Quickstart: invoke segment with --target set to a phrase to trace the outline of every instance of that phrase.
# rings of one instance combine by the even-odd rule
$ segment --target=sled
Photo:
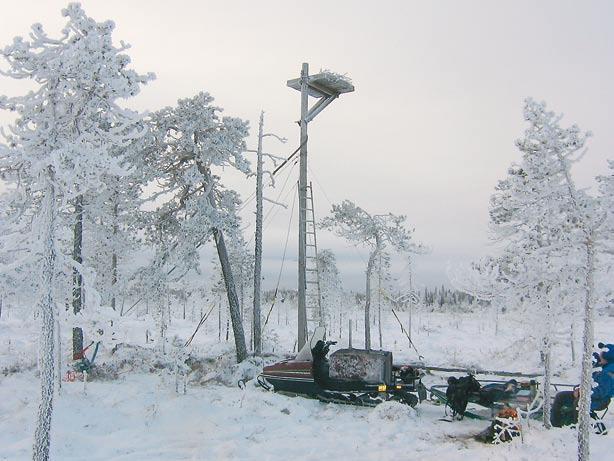
[[[426,389],[421,382],[421,373],[413,367],[393,365],[392,352],[386,351],[355,349],[341,349],[334,352],[328,357],[329,347],[337,343],[324,340],[324,329],[319,327],[294,359],[284,361],[265,367],[257,379],[258,384],[265,389],[284,394],[318,399],[324,402],[363,406],[375,406],[385,401],[398,401],[413,407],[426,397]]]
[[[459,412],[454,411],[449,401],[447,393],[448,385],[434,385],[429,388],[431,400],[451,408],[453,417],[458,414],[460,418],[464,417],[481,420],[491,420],[497,413],[506,408],[517,409],[524,417],[539,417],[542,413],[538,411],[542,404],[542,395],[535,380],[517,382],[513,380],[506,381],[502,380],[474,380],[480,385],[479,389],[468,392],[466,396],[467,402],[478,408],[464,409]]]

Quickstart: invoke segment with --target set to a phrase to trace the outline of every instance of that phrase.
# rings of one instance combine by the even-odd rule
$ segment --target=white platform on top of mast
[[[334,74],[325,72],[309,76],[308,79],[308,95],[318,98],[336,96],[345,93],[353,92],[355,89],[349,80],[345,79],[341,76]],[[301,78],[287,80],[287,86],[301,92]]]

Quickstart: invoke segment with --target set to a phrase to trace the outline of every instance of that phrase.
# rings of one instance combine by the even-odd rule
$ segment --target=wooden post
[[[299,155],[300,161],[298,194],[299,196],[299,226],[298,259],[298,313],[297,350],[301,350],[307,339],[306,291],[306,223],[307,193],[307,121],[306,119],[308,111],[308,85],[309,67],[307,63],[303,63],[301,73],[301,107],[300,130],[300,151]]]

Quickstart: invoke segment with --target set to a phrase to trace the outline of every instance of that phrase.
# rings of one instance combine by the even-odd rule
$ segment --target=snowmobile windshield
[[[311,350],[316,345],[319,340],[324,341],[325,337],[325,327],[316,327],[316,328],[310,337],[303,347],[299,352],[295,358],[296,361],[313,361]]]

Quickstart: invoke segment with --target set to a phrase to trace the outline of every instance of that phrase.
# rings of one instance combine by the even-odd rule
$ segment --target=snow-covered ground
[[[425,401],[414,410],[396,403],[387,403],[375,408],[348,407],[266,392],[251,382],[242,391],[234,383],[244,369],[224,370],[225,365],[232,363],[232,339],[218,343],[218,321],[212,317],[195,338],[192,356],[210,359],[199,375],[190,379],[186,394],[175,393],[175,376],[172,369],[147,362],[147,355],[130,358],[130,349],[111,354],[112,345],[106,344],[96,361],[101,367],[116,372],[111,379],[92,380],[85,387],[81,382],[64,383],[55,405],[52,440],[52,460],[172,460],[247,459],[270,460],[304,459],[409,460],[504,459],[517,460],[576,460],[576,435],[572,429],[544,430],[536,420],[523,430],[523,439],[494,447],[473,440],[473,436],[488,425],[483,421],[446,422],[444,408]],[[437,365],[471,366],[516,371],[538,371],[539,356],[534,347],[522,344],[522,326],[513,315],[500,316],[496,333],[493,318],[489,313],[448,314],[420,312],[413,315],[413,338],[426,363]],[[37,324],[35,320],[1,318],[0,327],[0,460],[30,459],[39,386],[35,369]],[[394,351],[395,362],[416,361],[418,356],[409,347],[392,315],[385,315],[384,347]],[[276,315],[272,318],[266,348],[281,353],[292,350],[294,329],[292,309],[287,327],[283,309],[278,326]],[[578,370],[571,367],[568,346],[561,344],[557,349],[559,375],[555,381],[577,382]],[[133,319],[123,322],[123,339],[144,347],[146,322]],[[614,434],[592,437],[592,460],[607,460],[614,445]],[[172,320],[168,337],[187,338],[194,328],[193,321]],[[596,338],[611,342],[614,319],[604,318],[597,322]],[[352,334],[356,348],[362,343],[360,329]],[[444,377],[432,375],[425,378],[428,384],[443,381]],[[605,424],[614,428],[614,417],[609,415]],[[343,331],[340,346],[347,343],[347,331]],[[338,328],[332,328],[331,339],[339,336]],[[373,332],[373,345],[378,346],[376,327]]]

